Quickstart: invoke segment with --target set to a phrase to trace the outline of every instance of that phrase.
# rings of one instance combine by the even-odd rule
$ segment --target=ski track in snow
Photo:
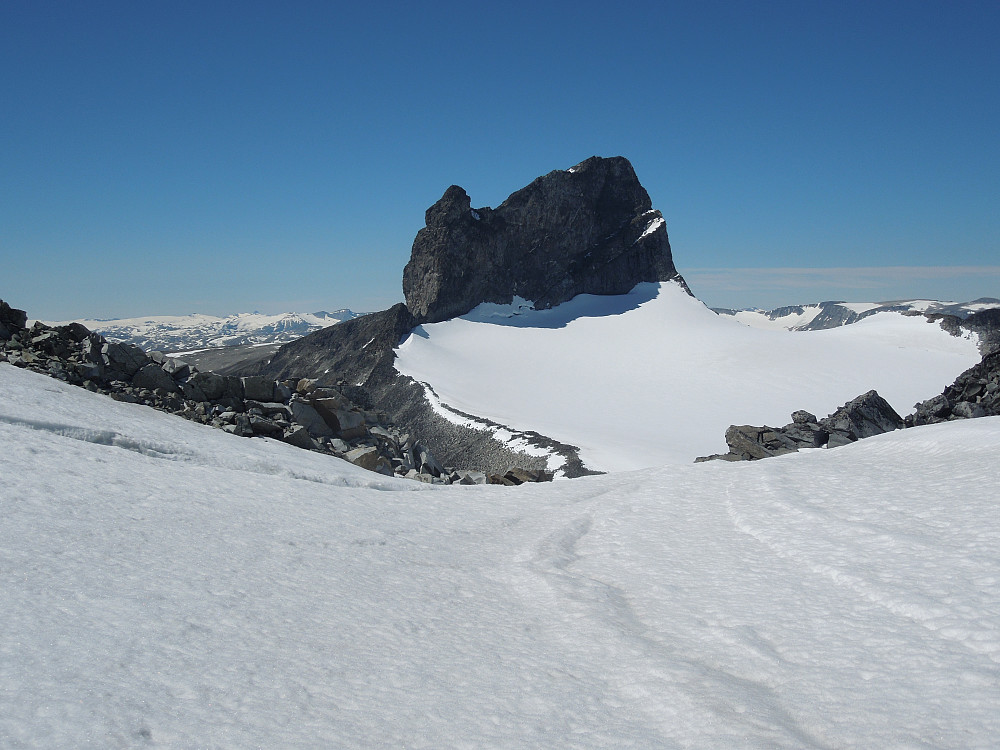
[[[905,430],[830,451],[811,451],[753,463],[674,466],[518,488],[433,486],[373,475],[337,460],[267,440],[245,439],[0,365],[0,747],[276,747],[991,748],[1000,734],[1000,564],[995,465],[1000,445],[1000,419],[990,418]]]
[[[996,531],[971,526],[955,530],[955,519],[947,517],[939,507],[916,509],[897,502],[882,508],[843,508],[835,491],[815,488],[804,497],[801,488],[806,477],[797,474],[787,478],[775,471],[761,479],[758,488],[741,483],[728,490],[727,510],[736,528],[760,542],[778,556],[803,564],[811,573],[825,577],[896,616],[915,622],[937,637],[950,641],[1000,664],[1000,629],[995,621],[980,616],[990,597],[995,594],[996,580],[981,573],[996,561],[995,557],[1000,541]],[[912,478],[890,468],[866,479],[867,483],[883,485],[883,492],[902,492]],[[960,591],[970,601],[959,601],[954,594],[941,588],[934,571],[946,567],[965,576]],[[996,512],[996,486],[963,499],[966,503],[977,502],[983,513]],[[732,496],[751,494],[771,498],[765,506],[754,505],[752,515],[742,513]],[[907,563],[904,571],[878,567],[875,562],[885,556]],[[946,498],[956,476],[936,478],[938,496]],[[943,534],[953,535],[962,546],[941,545]],[[914,572],[931,571],[930,582]],[[900,587],[902,574],[906,576],[906,587]],[[878,449],[874,445],[865,446],[872,452]],[[793,526],[797,534],[786,533]],[[911,516],[903,523],[899,517]]]

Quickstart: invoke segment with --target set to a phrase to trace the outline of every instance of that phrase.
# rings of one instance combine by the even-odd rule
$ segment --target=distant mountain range
[[[233,314],[225,317],[197,314],[174,316],[152,316],[132,318],[76,321],[110,340],[134,344],[147,351],[180,352],[228,347],[286,343],[323,328],[357,317],[361,315],[346,308],[331,312],[263,314],[257,312]]]
[[[838,301],[830,301],[812,304],[780,307],[771,310],[712,308],[718,314],[732,317],[752,327],[806,331],[833,328],[853,323],[881,312],[900,312],[905,314],[940,315],[953,316],[963,320],[973,314],[987,309],[1000,308],[1000,299],[983,297],[966,303],[944,302],[924,299],[902,300],[872,303],[853,303]]]

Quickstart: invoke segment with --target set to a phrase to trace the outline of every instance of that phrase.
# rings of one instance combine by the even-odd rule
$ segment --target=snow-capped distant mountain
[[[712,308],[718,314],[734,317],[739,321],[755,328],[796,330],[820,330],[854,323],[869,316],[884,312],[900,312],[905,314],[948,315],[964,319],[974,313],[993,308],[1000,308],[1000,298],[981,298],[970,302],[959,303],[920,299],[891,301],[874,303],[855,303],[831,301],[812,304],[780,307],[772,310]]]
[[[173,352],[213,348],[265,344],[283,344],[320,329],[357,317],[359,313],[346,309],[331,312],[263,314],[259,313],[240,313],[224,317],[199,314],[176,316],[155,316],[102,320],[77,320],[86,327],[110,340],[134,344],[147,351],[155,350]],[[49,323],[56,326],[63,323]]]

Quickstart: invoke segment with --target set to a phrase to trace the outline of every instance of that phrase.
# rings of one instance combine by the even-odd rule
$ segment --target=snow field
[[[617,297],[580,296],[551,310],[525,310],[523,301],[503,311],[500,305],[483,305],[462,318],[421,326],[397,348],[396,370],[432,387],[444,405],[520,430],[531,430],[578,447],[587,467],[608,471],[630,470],[668,463],[690,463],[696,456],[727,452],[723,434],[730,424],[785,425],[794,410],[805,409],[823,417],[854,397],[874,388],[905,416],[915,403],[935,395],[981,357],[973,340],[953,337],[926,320],[887,312],[841,328],[808,332],[755,329],[717,315],[673,283],[638,285],[630,294]]]
[[[2,747],[638,747],[789,748],[870,747],[993,748],[1000,726],[1000,519],[995,505],[1000,418],[987,418],[894,432],[831,451],[810,451],[755,463],[683,465],[520,488],[436,487],[374,475],[335,459],[266,440],[247,440],[0,365],[0,730]]]

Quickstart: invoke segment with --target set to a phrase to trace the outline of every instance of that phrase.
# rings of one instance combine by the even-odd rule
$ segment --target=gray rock
[[[223,393],[219,400],[228,400],[232,402],[242,402],[245,398],[242,378],[235,376],[223,376],[224,382]]]
[[[378,465],[381,458],[376,448],[369,446],[364,446],[348,450],[345,456],[347,460],[356,465],[369,470],[374,471]]]
[[[310,450],[314,450],[319,447],[315,440],[311,437],[307,429],[299,424],[285,429],[281,438],[285,442],[300,448]]]
[[[161,365],[165,372],[169,374],[176,380],[181,380],[188,377],[191,372],[191,367],[186,361],[175,358],[167,357],[165,361]]]
[[[139,370],[153,361],[138,347],[130,344],[118,343],[106,343],[103,348],[103,353],[107,358],[108,362],[116,369],[120,370],[130,377],[135,375]]]
[[[263,402],[252,401],[248,399],[246,402],[247,409],[256,408],[263,414],[273,418],[292,419],[292,411],[290,407],[283,403],[275,402]]]
[[[349,440],[364,436],[367,432],[364,415],[360,413],[341,409],[337,411],[335,416],[336,422],[336,428],[340,436],[345,440]]]
[[[210,400],[203,390],[189,380],[189,381],[181,384],[180,387],[184,398],[192,401],[203,402]]]
[[[547,481],[551,481],[552,477],[550,473],[540,470],[536,470],[519,467],[513,467],[504,475],[508,477],[516,479],[521,483],[534,483]]]
[[[309,397],[307,401],[321,416],[324,419],[334,432],[340,432],[341,428],[341,424],[338,418],[338,411],[348,405],[348,401],[338,394],[337,395],[325,397]]]
[[[163,367],[151,361],[134,374],[132,381],[133,385],[137,388],[143,388],[151,390],[162,389],[167,392],[179,392],[179,388],[171,376],[161,368]]]
[[[303,395],[308,395],[316,389],[318,380],[309,378],[302,378],[297,381],[296,388],[296,392]]]
[[[963,401],[956,404],[952,410],[952,416],[955,418],[968,419],[986,416],[986,412],[984,408],[978,404]]]
[[[276,383],[273,379],[261,376],[250,376],[242,378],[243,391],[245,399],[249,400],[269,402],[275,401],[275,387]]]
[[[198,388],[204,395],[206,400],[214,401],[223,397],[226,390],[226,379],[219,375],[209,372],[202,372],[200,371],[193,374],[186,384]]]
[[[829,435],[827,446],[829,448],[835,448],[855,442],[848,434],[841,432],[834,432]]]
[[[416,457],[413,464],[418,467],[420,472],[439,477],[445,473],[444,467],[437,461],[427,448],[418,443],[414,444],[414,453]]]
[[[725,438],[729,449],[728,453],[696,458],[696,462],[711,460],[756,460],[796,451],[804,448],[837,447],[863,438],[904,427],[904,421],[887,402],[873,390],[844,404],[828,417],[817,421],[815,416],[803,409],[792,413],[793,422],[781,428],[761,427],[746,425],[732,425],[726,432]]]
[[[479,471],[468,470],[456,472],[459,477],[457,481],[453,480],[453,483],[456,483],[464,485],[484,485],[488,483],[488,479],[486,474]]]
[[[335,437],[335,432],[314,407],[304,402],[297,400],[292,400],[289,405],[294,420],[306,428],[312,437]]]
[[[784,427],[781,431],[784,436],[792,441],[797,449],[806,448],[818,448],[827,445],[829,433],[817,425],[814,418],[808,422],[800,423],[793,423]]]
[[[820,425],[830,432],[841,432],[853,440],[865,438],[902,428],[906,425],[904,420],[876,391],[872,390],[848,402],[828,417],[820,421]]]
[[[283,431],[282,427],[267,417],[251,414],[249,418],[250,425],[252,430],[255,435],[261,435],[271,437],[277,437],[283,435]]]
[[[732,425],[726,430],[725,437],[730,453],[736,456],[741,460],[757,460],[794,451],[793,447],[784,445],[775,439],[776,432],[770,427],[757,427],[749,425]]]
[[[969,418],[1000,415],[1000,348],[991,353],[987,353],[979,363],[961,374],[952,385],[945,388],[942,394],[915,405],[915,412],[906,418],[907,424],[913,426],[936,423],[950,419]]]

